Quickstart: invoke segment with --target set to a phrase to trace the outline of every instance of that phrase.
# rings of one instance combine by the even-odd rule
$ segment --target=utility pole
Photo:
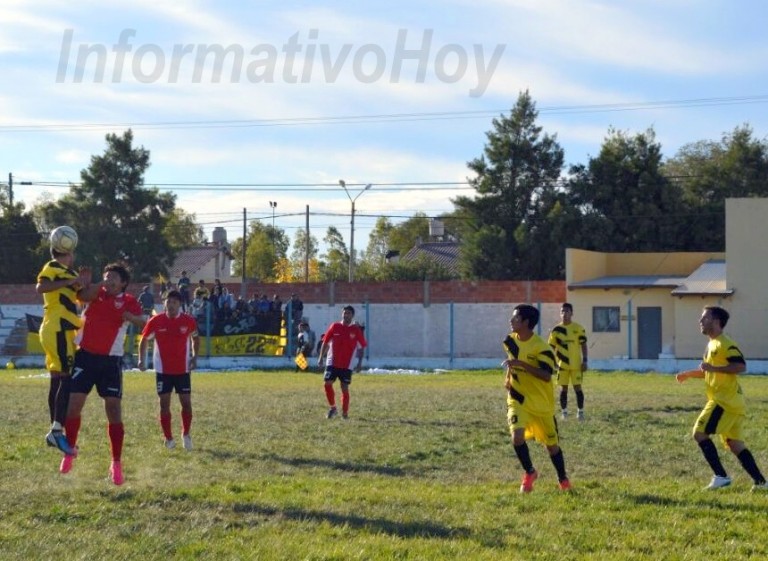
[[[310,243],[310,229],[309,216],[309,205],[306,205],[306,214],[305,219],[306,229],[305,227],[306,235],[305,262],[305,277],[304,282],[307,283],[309,282],[309,256],[311,244]]]
[[[9,208],[12,209],[13,207],[13,177],[12,173],[8,173],[9,180],[8,178],[9,198]]]

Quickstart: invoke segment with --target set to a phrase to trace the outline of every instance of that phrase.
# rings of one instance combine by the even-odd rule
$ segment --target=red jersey
[[[350,369],[354,352],[358,346],[365,348],[367,343],[362,330],[359,325],[353,324],[346,326],[341,322],[337,322],[330,325],[324,336],[323,341],[329,345],[329,349],[326,364],[335,368]]]
[[[83,314],[83,322],[75,338],[75,343],[84,350],[93,354],[105,356],[123,356],[126,331],[129,323],[123,319],[123,314],[127,311],[132,314],[142,316],[141,306],[133,295],[125,293],[121,293],[117,295],[108,295],[105,287],[101,287],[95,299],[88,304]]]
[[[150,318],[144,327],[141,337],[154,338],[155,342],[153,356],[155,370],[159,373],[167,375],[180,375],[190,372],[190,358],[192,347],[192,338],[197,335],[197,323],[191,315],[181,313],[173,319],[164,312]]]

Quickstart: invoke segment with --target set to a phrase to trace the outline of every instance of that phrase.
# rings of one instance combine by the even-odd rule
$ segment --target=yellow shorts
[[[573,385],[582,385],[583,379],[583,372],[580,368],[575,370],[569,369],[559,369],[557,373],[557,381],[558,385],[564,386]]]
[[[541,416],[532,414],[521,407],[508,407],[507,419],[511,435],[514,435],[514,431],[520,429],[525,429],[525,440],[533,439],[547,446],[551,446],[558,445],[559,439],[556,420],[554,415]]]
[[[713,401],[708,401],[695,423],[693,433],[700,432],[710,435],[718,434],[725,446],[728,440],[738,440],[743,441],[742,432],[745,415],[726,411],[720,406]]]
[[[64,331],[52,329],[53,326],[47,326],[44,322],[40,329],[39,334],[41,345],[45,353],[45,360],[46,368],[49,372],[58,373],[70,374],[74,360],[75,346],[74,341],[76,330],[68,330]]]

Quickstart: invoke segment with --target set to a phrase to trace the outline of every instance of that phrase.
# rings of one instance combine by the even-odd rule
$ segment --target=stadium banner
[[[200,337],[201,356],[205,356],[204,349],[211,348],[210,356],[242,356],[249,355],[282,356],[284,351],[284,338],[277,335],[254,333],[246,333],[234,335],[217,335],[210,337],[210,347],[206,344],[208,337]],[[26,318],[28,330],[27,339],[27,354],[44,354],[38,334],[43,317],[26,314]],[[125,348],[127,353],[134,354],[138,352],[141,337],[129,334],[126,338]]]

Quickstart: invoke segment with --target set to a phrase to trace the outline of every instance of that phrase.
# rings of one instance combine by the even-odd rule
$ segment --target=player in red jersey
[[[156,382],[160,405],[160,423],[164,434],[166,447],[172,450],[175,446],[172,431],[171,394],[174,389],[178,395],[181,407],[182,431],[183,445],[186,450],[192,450],[192,441],[190,433],[192,418],[191,387],[191,370],[196,368],[196,358],[199,348],[199,340],[196,321],[191,315],[181,312],[183,297],[179,291],[171,290],[164,298],[165,311],[152,317],[144,327],[139,351],[140,359],[138,363],[139,370],[146,371],[145,357],[149,341],[154,339],[153,363],[156,374]]]
[[[95,385],[99,396],[104,399],[111,453],[110,478],[115,485],[123,484],[121,461],[124,432],[121,410],[122,386],[122,361],[126,331],[129,323],[141,329],[144,324],[141,306],[134,296],[124,292],[130,280],[130,274],[124,266],[117,264],[109,264],[104,269],[103,280],[95,295],[83,313],[83,322],[75,338],[78,349],[75,354],[68,411],[65,423],[66,435],[71,446],[75,447],[81,423],[81,413],[89,393]],[[60,467],[61,474],[71,471],[74,456],[64,455]]]
[[[335,401],[335,393],[332,385],[336,379],[340,380],[342,395],[342,418],[348,418],[350,396],[349,391],[352,375],[351,365],[353,356],[357,350],[357,364],[355,370],[359,372],[361,368],[363,356],[363,350],[367,344],[362,328],[357,324],[352,323],[355,311],[350,304],[342,309],[342,321],[331,324],[323,336],[322,343],[318,358],[318,366],[322,366],[327,353],[326,368],[324,378],[326,395],[330,408],[327,414],[328,419],[333,418],[338,413]]]

